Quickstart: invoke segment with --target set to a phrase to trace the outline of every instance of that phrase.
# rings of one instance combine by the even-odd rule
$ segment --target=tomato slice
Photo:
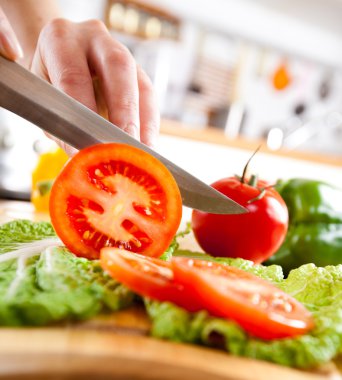
[[[204,309],[213,315],[234,320],[252,335],[265,339],[273,339],[291,337],[302,334],[314,327],[313,318],[303,305],[270,283],[240,269],[204,260],[177,257],[168,262],[155,258],[147,257],[117,248],[102,248],[101,253],[101,266],[114,278],[138,294],[144,296],[161,301],[169,301],[192,312]]]
[[[148,257],[130,252],[123,249],[113,248],[102,248],[100,257],[101,265],[113,278],[125,285],[130,289],[140,295],[161,301],[166,301],[174,303],[182,307],[191,312],[198,311],[203,308],[196,301],[192,294],[188,294],[186,289],[182,285],[175,283],[171,263],[156,258]]]
[[[301,303],[266,281],[261,279],[254,275],[233,267],[207,261],[177,257],[172,259],[172,265],[175,281],[192,290],[194,294],[209,312],[216,316],[234,320],[252,335],[265,339],[271,339],[291,337],[305,333],[313,327],[313,318]]]
[[[166,167],[151,155],[143,151],[127,145],[111,143],[91,146],[78,152],[68,163],[55,181],[51,191],[50,204],[50,214],[52,223],[58,235],[66,246],[77,255],[93,259],[98,258],[102,247],[117,247],[151,256],[160,256],[168,247],[178,228],[181,219],[182,209],[181,195],[174,179]]]

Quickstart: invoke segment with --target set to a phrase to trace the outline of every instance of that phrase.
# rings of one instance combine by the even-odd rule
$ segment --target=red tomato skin
[[[288,211],[285,202],[277,192],[272,188],[268,188],[262,198],[249,203],[247,202],[260,195],[260,190],[247,184],[243,184],[236,178],[231,177],[222,179],[212,184],[213,187],[246,208],[249,212],[244,214],[230,215],[225,215],[211,214],[196,210],[192,212],[192,227],[196,240],[204,251],[214,256],[227,257],[238,257],[250,260],[256,263],[260,263],[264,261],[277,251],[284,239],[288,228]],[[266,186],[265,182],[259,181],[258,185],[260,189]]]
[[[202,260],[177,257],[172,259],[172,265],[175,281],[183,285],[204,305],[204,309],[214,316],[234,320],[250,334],[256,337],[267,340],[288,338],[304,334],[315,326],[311,313],[307,311],[303,305],[268,282],[249,273],[237,268]],[[292,309],[289,314],[272,310],[272,298],[277,294],[283,294],[287,300]],[[261,296],[261,300],[267,301],[267,307],[250,302],[254,295],[258,295],[254,288],[262,287],[265,294]],[[233,284],[222,283],[221,278],[228,277]],[[239,285],[240,280],[247,283],[243,286]]]
[[[173,281],[173,272],[171,263],[157,258],[150,257],[146,257],[142,255],[138,255],[128,251],[116,248],[104,248],[101,250],[100,261],[102,268],[106,271],[115,279],[126,286],[131,290],[140,295],[159,301],[170,302],[185,309],[190,312],[196,312],[203,309],[202,303],[199,303],[196,297],[180,284]],[[170,272],[171,277],[165,275],[165,270]],[[130,258],[130,262],[125,260],[125,256]],[[143,263],[140,267],[136,264]]]

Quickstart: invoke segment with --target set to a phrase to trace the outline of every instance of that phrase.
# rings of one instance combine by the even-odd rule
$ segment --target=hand
[[[0,55],[1,55],[11,60],[16,60],[22,57],[23,53],[19,43],[14,32],[9,23],[4,13],[0,6]]]
[[[80,23],[75,23],[62,19],[55,19],[45,26],[40,35],[31,68],[33,72],[49,81],[55,86],[96,112],[100,112],[99,98],[103,100],[108,111],[108,119],[123,130],[139,139],[146,144],[152,146],[158,133],[159,123],[159,115],[153,92],[152,84],[145,72],[137,65],[127,48],[111,37],[105,26],[101,21],[93,20]],[[101,92],[100,97],[96,96],[94,89],[94,79],[98,80],[99,88]]]

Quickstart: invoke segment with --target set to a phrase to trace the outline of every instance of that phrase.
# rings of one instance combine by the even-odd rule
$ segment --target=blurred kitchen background
[[[275,151],[283,149],[308,152],[327,157],[342,158],[342,0],[144,0],[58,0],[65,17],[75,21],[98,18],[105,22],[113,36],[125,44],[153,81],[158,97],[163,120],[175,120],[173,128],[191,130],[195,137],[197,132],[216,129],[222,133],[222,139],[255,142],[255,147],[261,140],[271,150]],[[33,167],[37,153],[47,150],[50,143],[36,128],[27,129],[27,123],[0,109],[0,188],[12,190],[16,186],[18,196],[26,194],[27,180],[22,176],[22,187],[18,189],[18,173],[14,176],[12,166],[23,168]]]

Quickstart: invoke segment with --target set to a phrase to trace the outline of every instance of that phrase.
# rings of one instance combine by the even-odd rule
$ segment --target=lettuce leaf
[[[191,232],[191,225],[192,224],[188,223],[184,231],[181,231],[176,234],[173,239],[166,251],[160,256],[160,259],[167,261],[169,261],[175,253],[178,249],[179,251],[179,238],[183,238],[183,237]]]
[[[13,222],[0,226],[0,259],[10,257],[4,261],[0,261],[0,325],[45,325],[54,322],[73,319],[77,320],[89,318],[104,310],[118,310],[131,304],[134,297],[133,293],[104,273],[98,262],[77,257],[63,247],[43,245],[46,239],[55,238],[55,233],[50,223],[38,223],[22,220]],[[13,248],[23,254],[11,256]],[[30,251],[29,257],[24,253],[28,246]]]
[[[312,264],[308,264],[292,271],[287,279],[283,278],[281,268],[277,266],[265,267],[261,265],[254,265],[249,261],[241,259],[214,259],[201,253],[186,251],[177,251],[175,255],[184,255],[188,257],[198,257],[221,262],[241,268],[271,282],[303,303],[313,314],[315,321],[315,328],[308,334],[295,338],[266,341],[249,336],[239,325],[232,321],[212,317],[204,312],[192,314],[170,303],[145,300],[146,309],[152,321],[152,327],[151,334],[156,337],[180,342],[195,343],[222,348],[233,354],[258,359],[265,360],[283,365],[306,369],[312,368],[333,358],[342,350],[342,265],[319,268]]]
[[[311,368],[328,361],[342,351],[342,265],[319,268],[310,263],[290,272],[288,278],[284,279],[281,267],[274,265],[266,267],[241,259],[213,258],[198,252],[181,251],[176,238],[169,248],[164,258],[169,259],[172,255],[176,255],[213,260],[235,266],[252,273],[271,282],[299,300],[313,313],[315,320],[315,328],[308,334],[292,339],[265,341],[251,337],[242,328],[232,321],[212,317],[204,311],[192,314],[170,303],[145,300],[146,309],[152,321],[151,335],[165,339],[222,348],[233,354],[274,362],[279,364],[301,368]],[[35,223],[28,221],[16,221],[0,226],[0,325],[14,326],[27,325],[45,325],[60,321],[86,319],[106,310],[118,310],[131,304],[134,298],[134,294],[103,272],[98,262],[77,257],[68,251],[65,247],[57,246],[55,233],[50,223]],[[20,254],[28,248],[31,254]],[[46,245],[51,241],[56,242],[51,247]]]
[[[28,243],[48,238],[52,238],[56,237],[55,231],[50,223],[46,222],[32,222],[28,220],[15,220],[0,226],[0,254],[11,251],[15,249],[20,247],[23,243]]]

